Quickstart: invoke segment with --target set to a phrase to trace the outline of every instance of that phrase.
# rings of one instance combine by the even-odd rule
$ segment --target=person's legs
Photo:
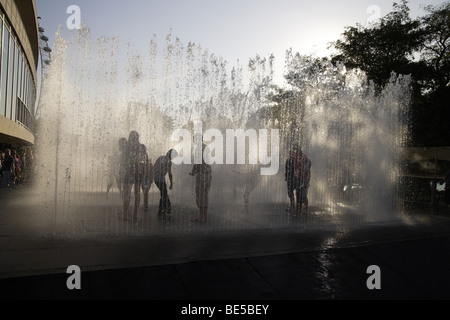
[[[150,185],[146,182],[145,181],[142,185],[142,189],[144,197],[144,210],[147,211],[148,207],[148,199],[150,187]]]
[[[165,182],[155,182],[155,183],[160,191],[160,200],[158,216],[161,218],[165,214],[170,215],[171,213],[171,203],[169,197],[168,198],[167,186]]]
[[[201,200],[201,205],[199,221],[202,222],[206,222],[207,220],[207,213],[209,198],[208,200],[209,193],[209,189],[210,187],[208,183],[206,182],[205,182],[202,187],[201,194],[200,192]]]
[[[303,190],[303,202],[305,206],[305,214],[309,213],[308,212],[308,188],[304,187]]]
[[[289,214],[294,214],[295,207],[294,198],[294,185],[293,180],[288,180],[287,183],[288,195],[290,202]]]
[[[157,187],[160,192],[160,197],[158,213],[158,218],[161,218],[163,213],[163,183],[155,181],[155,183]]]
[[[2,183],[1,187],[4,188],[8,186],[10,178],[10,174],[11,174],[10,172],[5,170],[3,173]]]
[[[140,181],[136,181],[134,185],[135,200],[134,207],[134,213],[133,217],[136,221],[137,218],[137,215],[140,203],[140,188],[141,184]]]
[[[207,222],[207,206],[203,206],[201,207],[200,208],[200,213],[198,221],[201,223]]]
[[[196,181],[195,186],[195,199],[196,205],[199,210],[199,215],[195,218],[192,219],[191,222],[199,222],[200,218],[201,214],[202,216],[201,198],[200,182]]]
[[[120,195],[123,199],[123,195],[122,184],[120,176],[118,176],[120,175],[116,176],[116,180],[117,186],[119,190]]]
[[[113,183],[113,179],[109,174],[108,179],[106,194],[107,199],[108,197],[108,195],[112,187]]]
[[[200,192],[201,192],[200,188],[200,184],[198,183],[196,183],[195,186],[195,196],[196,204],[197,208],[200,208]]]
[[[300,202],[301,196],[301,189],[302,188],[298,187],[296,189],[296,199],[295,214],[293,215],[300,215],[301,213],[301,200]]]
[[[194,222],[206,222],[207,220],[208,197],[209,189],[209,185],[205,182],[201,183],[200,181],[199,183],[197,183],[195,188],[196,198],[196,204],[199,209],[199,216],[191,221]]]
[[[295,202],[294,211],[293,215],[295,216],[300,214],[301,210],[301,201],[300,203],[301,196],[300,192],[301,192],[300,184],[298,179],[294,177],[293,182],[293,188],[295,191]]]
[[[169,198],[167,189],[167,185],[166,185],[164,197],[164,208],[165,212],[167,215],[171,215],[171,202]]]
[[[305,215],[308,211],[308,199],[307,195],[308,189],[303,186],[302,186],[298,189],[300,189],[300,192],[298,200],[299,205],[298,214],[301,214],[302,210],[302,206],[304,203],[305,207]]]
[[[130,202],[131,192],[132,184],[128,183],[124,183],[123,188],[123,219],[127,219],[128,217],[128,213]]]
[[[15,186],[16,184],[16,176],[12,171],[9,177],[9,185],[11,186]]]

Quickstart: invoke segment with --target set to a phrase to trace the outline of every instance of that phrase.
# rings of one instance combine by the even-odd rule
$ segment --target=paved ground
[[[254,301],[267,305],[276,301],[321,300],[423,300],[448,300],[450,296],[450,218],[422,212],[389,221],[326,226],[314,224],[309,220],[300,221],[292,227],[217,231],[201,230],[197,232],[131,236],[79,238],[40,237],[15,232],[12,221],[0,223],[7,231],[0,236],[0,296],[2,300],[42,299],[59,300],[85,299],[94,300],[139,299],[174,302],[175,314],[180,314],[183,307],[200,302]],[[81,269],[81,290],[68,290],[66,283],[70,275],[65,273],[68,265],[77,264]],[[372,281],[377,274],[381,289],[369,289],[367,284],[369,277]],[[379,266],[379,273],[368,273],[368,266]]]
[[[81,272],[81,290],[68,290],[65,283],[70,275],[62,273],[0,280],[1,288],[0,295],[2,299],[138,299],[161,300],[269,300],[340,299],[449,299],[450,271],[450,235],[429,238],[316,251],[243,258],[214,260],[205,260],[186,263],[134,268]],[[366,273],[369,265],[378,265],[380,269],[380,279],[381,289],[368,290],[366,282],[370,275]]]

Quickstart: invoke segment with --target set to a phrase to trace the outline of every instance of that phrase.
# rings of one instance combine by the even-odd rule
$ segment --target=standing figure
[[[15,185],[14,181],[15,167],[15,160],[11,154],[11,150],[10,149],[6,149],[1,169],[2,171],[2,182],[1,187],[4,188],[9,186],[13,186]]]
[[[203,223],[207,222],[207,215],[209,194],[212,178],[212,172],[211,165],[207,164],[202,156],[202,164],[194,164],[193,168],[189,174],[195,177],[195,186],[196,204],[199,209],[199,217],[191,221],[196,222]],[[202,147],[204,153],[206,146],[204,143]]]
[[[168,175],[170,184],[168,189],[172,190],[173,186],[172,167],[172,159],[178,155],[175,149],[171,149],[163,156],[158,157],[154,164],[153,171],[153,179],[156,185],[160,191],[160,198],[158,214],[158,218],[167,222],[169,222],[171,218],[171,203],[168,194],[166,180],[166,175]]]
[[[14,168],[15,170],[13,175],[12,178],[15,184],[20,183],[21,181],[22,172],[22,168],[20,159],[16,150],[12,150],[11,153],[12,158],[13,156],[14,164]]]
[[[289,211],[292,216],[296,216],[301,214],[301,210],[303,203],[305,206],[305,214],[308,210],[308,202],[307,193],[309,186],[311,176],[310,172],[311,162],[298,146],[294,145],[291,150],[289,157],[286,161],[285,168],[285,179],[287,183],[288,194],[290,201],[290,207]],[[294,197],[294,189],[295,191],[295,200]]]
[[[144,172],[145,156],[142,146],[139,141],[139,135],[136,131],[132,131],[129,136],[128,142],[126,146],[123,161],[123,219],[128,220],[128,213],[132,188],[134,187],[134,193],[135,199],[133,220],[137,221],[137,214],[140,202],[140,190]]]

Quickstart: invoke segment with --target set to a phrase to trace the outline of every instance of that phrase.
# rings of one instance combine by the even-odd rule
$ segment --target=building
[[[33,128],[36,96],[37,78],[37,70],[39,54],[39,30],[35,4],[35,0],[0,0],[0,100],[0,145],[33,146],[35,138]]]

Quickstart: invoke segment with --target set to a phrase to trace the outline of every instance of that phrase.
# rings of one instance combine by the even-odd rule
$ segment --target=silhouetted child
[[[169,222],[171,218],[171,202],[168,195],[166,180],[166,175],[168,175],[170,184],[168,189],[172,190],[173,186],[172,171],[171,172],[172,164],[172,159],[177,156],[176,150],[172,149],[167,152],[166,155],[158,157],[153,167],[153,179],[156,185],[160,191],[160,198],[158,214],[158,218],[167,222]]]
[[[194,164],[192,170],[189,174],[195,177],[195,186],[196,204],[199,209],[199,214],[198,218],[191,220],[195,222],[203,223],[207,221],[207,214],[209,198],[209,193],[211,185],[212,177],[212,172],[211,165],[207,164],[202,156],[202,164]],[[203,144],[203,152],[205,151],[206,145]]]

